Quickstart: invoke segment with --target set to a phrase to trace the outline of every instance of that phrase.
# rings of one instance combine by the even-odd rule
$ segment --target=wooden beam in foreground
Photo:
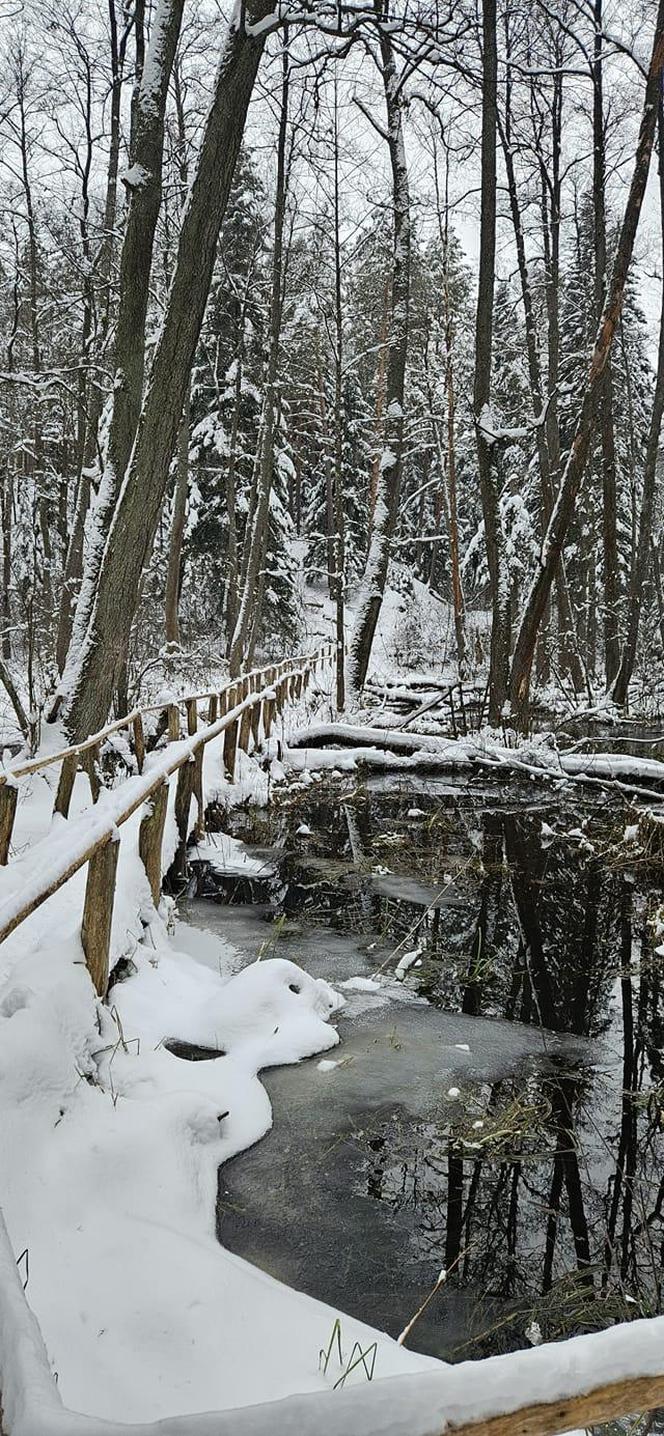
[[[472,1424],[449,1424],[444,1428],[445,1436],[501,1436],[556,1436],[577,1429],[583,1429],[622,1417],[648,1412],[664,1405],[664,1374],[657,1376],[628,1379],[600,1387],[587,1394],[543,1404],[531,1405],[506,1415],[495,1416]]]

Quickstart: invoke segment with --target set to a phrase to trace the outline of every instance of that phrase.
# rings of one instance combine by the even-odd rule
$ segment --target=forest
[[[489,722],[527,727],[533,702],[658,708],[664,622],[659,442],[663,400],[661,18],[652,4],[606,11],[606,0],[382,5],[244,6],[227,20],[218,5],[12,2],[5,4],[0,119],[2,666],[9,734],[36,746],[42,725],[63,718],[69,737],[81,739],[163,681],[214,668],[237,673],[256,653],[277,656],[297,648],[308,601],[330,601],[339,648],[338,706],[357,704],[372,663],[372,646],[386,588],[408,597],[419,584],[445,604],[450,620],[435,662],[462,679],[486,682]],[[411,666],[431,647],[413,620]]]
[[[571,1436],[664,1434],[664,460],[664,0],[0,0],[0,1436]]]

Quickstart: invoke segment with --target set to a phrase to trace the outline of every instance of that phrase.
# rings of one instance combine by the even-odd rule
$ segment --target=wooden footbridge
[[[628,1323],[594,1334],[487,1360],[460,1364],[237,1410],[174,1417],[154,1423],[127,1425],[68,1410],[62,1401],[36,1319],[28,1305],[4,1222],[0,1213],[0,1427],[5,1436],[343,1436],[548,1436],[664,1406],[664,1318]],[[227,780],[234,781],[238,751],[257,751],[270,736],[277,717],[326,671],[334,657],[331,644],[316,653],[248,673],[221,688],[131,712],[80,744],[6,768],[0,774],[0,863],[17,872],[0,907],[0,943],[87,864],[87,878],[81,920],[82,943],[91,978],[102,999],[108,986],[111,923],[122,826],[140,809],[139,848],[156,905],[162,885],[162,844],[170,785],[175,785],[174,806],[181,862],[188,840],[192,799],[196,799],[198,833],[204,826],[203,754],[208,744],[221,740]],[[13,854],[12,839],[20,786],[34,774],[59,767],[54,810],[64,819],[22,855]],[[118,733],[130,744],[135,772],[114,787],[103,786],[104,749]],[[69,818],[75,778],[80,769],[88,775],[91,803]]]

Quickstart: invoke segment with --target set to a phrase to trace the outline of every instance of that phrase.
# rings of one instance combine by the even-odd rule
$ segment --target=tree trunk
[[[355,628],[352,636],[348,670],[348,687],[353,694],[360,693],[365,681],[388,572],[390,547],[398,516],[404,420],[404,394],[407,353],[410,288],[410,197],[402,118],[402,101],[391,38],[386,29],[380,29],[381,65],[387,116],[387,135],[393,186],[393,216],[394,222],[390,325],[386,378],[386,406],[383,442],[367,563],[359,600]]]
[[[64,569],[56,646],[56,660],[59,673],[63,673],[70,641],[74,610],[83,571],[84,534],[91,493],[91,473],[97,458],[99,425],[103,408],[103,391],[99,376],[93,372],[90,379],[84,437],[74,513]],[[120,146],[121,99],[126,42],[126,34],[118,45],[115,0],[108,0],[112,74],[109,153],[103,224],[103,236],[96,266],[99,277],[101,305],[101,316],[96,351],[99,356],[104,353],[110,325],[111,288]]]
[[[73,685],[67,723],[71,738],[82,737],[103,725],[111,701],[114,682],[127,652],[129,636],[136,609],[142,571],[150,554],[168,480],[170,464],[210,286],[220,227],[223,220],[245,124],[246,116],[267,32],[252,33],[234,19],[221,59],[180,236],[177,257],[163,325],[158,339],[130,463],[105,548],[91,620]],[[270,0],[247,0],[246,17],[251,26],[270,13]]]
[[[654,507],[660,434],[664,412],[664,286],[661,298],[658,354],[656,378],[644,467],[643,486],[636,553],[631,580],[626,639],[619,669],[612,692],[613,700],[622,707],[626,704],[636,656],[642,598],[648,569],[654,517]],[[664,255],[664,101],[660,90],[658,110],[659,188],[662,249]]]
[[[581,486],[590,446],[597,403],[612,342],[619,319],[647,181],[658,109],[659,88],[664,59],[664,0],[659,0],[653,48],[649,68],[634,168],[605,308],[595,343],[589,371],[582,394],[574,439],[565,465],[560,487],[540,555],[539,567],[526,601],[513,658],[510,687],[510,697],[514,718],[523,726],[527,716],[531,672],[539,629]]]
[[[264,565],[268,536],[270,495],[272,490],[274,465],[275,431],[278,421],[277,386],[281,330],[283,283],[283,246],[288,176],[286,170],[286,145],[288,122],[289,79],[288,32],[284,26],[282,57],[282,88],[278,138],[270,319],[270,339],[265,386],[260,461],[255,470],[255,486],[245,538],[243,591],[228,653],[230,673],[233,677],[240,672],[245,653],[253,644],[260,620],[264,593]]]
[[[508,71],[505,106],[506,110],[504,127],[498,114],[497,120],[504,156],[511,216],[513,225],[525,324],[527,357],[540,479],[543,532],[549,521],[553,505],[554,489],[549,442],[552,438],[559,469],[559,436],[545,423],[544,406],[544,388],[539,353],[536,323],[517,188],[511,141],[511,116],[510,112],[511,84]],[[556,594],[560,618],[566,631],[574,630],[568,591],[561,566],[556,572]],[[573,642],[566,647],[566,656],[575,690],[581,692],[585,677]],[[557,373],[555,378],[549,377],[549,388],[557,382]],[[547,317],[551,320],[551,309]]]
[[[446,455],[447,489],[445,506],[450,548],[450,571],[457,655],[457,671],[460,679],[465,678],[466,658],[465,606],[461,573],[458,522],[455,425],[456,407],[454,364],[454,329],[450,299],[449,268],[450,257],[449,234],[449,149],[445,146],[445,184],[444,219],[441,210],[437,162],[434,153],[434,172],[438,225],[443,255],[443,302],[445,361],[445,383],[447,407],[447,423],[446,428],[447,450]],[[427,381],[435,438],[438,450],[442,485],[445,467],[437,422],[433,416],[433,390]],[[436,545],[432,549],[429,583],[433,582]]]
[[[177,464],[165,594],[165,636],[167,644],[180,645],[179,615],[179,605],[182,577],[182,556],[188,492],[189,468],[189,443],[190,391],[188,386],[184,405],[177,445]]]
[[[164,120],[169,86],[181,24],[185,0],[159,0],[144,65],[137,56],[139,75],[133,98],[130,166],[123,180],[129,196],[129,208],[120,261],[119,302],[115,342],[115,376],[106,461],[91,523],[88,550],[73,623],[71,648],[73,665],[77,665],[90,620],[105,547],[135,437],[140,411],[144,372],[145,329],[154,239],[161,202]],[[137,33],[140,48],[142,29],[140,24]],[[72,677],[66,674],[66,687]]]
[[[489,674],[489,722],[495,725],[500,721],[507,695],[510,636],[510,585],[499,504],[498,483],[493,461],[492,446],[485,421],[490,415],[496,226],[497,45],[495,0],[483,0],[483,79],[482,102],[480,251],[477,310],[474,388],[474,409],[480,486],[492,604],[492,619]]]
[[[335,75],[334,106],[334,263],[335,285],[335,389],[334,410],[335,432],[334,481],[335,554],[334,596],[335,600],[336,657],[336,709],[341,713],[345,706],[345,535],[343,475],[343,329],[339,179],[338,97]]]
[[[598,411],[602,460],[602,527],[604,582],[604,601],[603,622],[606,684],[609,688],[616,676],[619,663],[619,638],[618,615],[619,586],[617,524],[616,463],[613,415],[613,391],[610,354],[604,369],[598,396]],[[607,270],[606,230],[606,169],[603,96],[602,0],[594,0],[593,101],[593,185],[595,276],[595,325],[599,324],[605,303]]]

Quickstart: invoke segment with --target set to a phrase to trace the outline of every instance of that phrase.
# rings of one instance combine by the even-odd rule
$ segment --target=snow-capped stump
[[[312,831],[308,824],[303,821],[296,830],[296,836],[301,837],[307,837],[312,835]]]

